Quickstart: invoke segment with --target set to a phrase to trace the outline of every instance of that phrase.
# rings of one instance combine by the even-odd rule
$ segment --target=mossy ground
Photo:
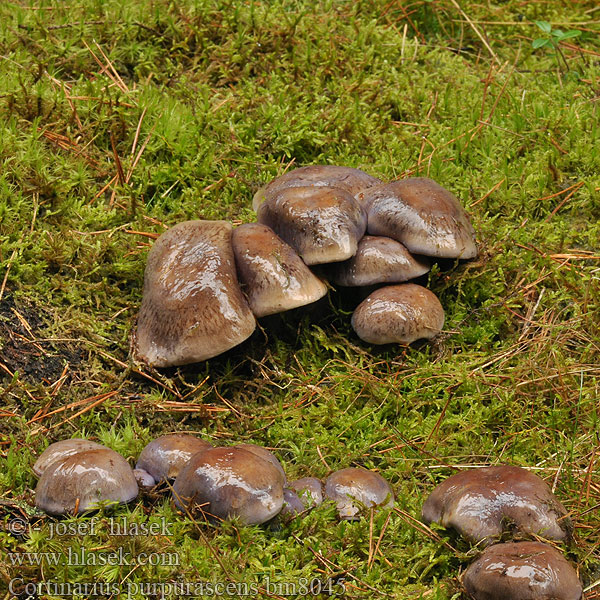
[[[21,537],[0,530],[0,590],[16,577],[26,582],[108,582],[134,597],[153,597],[136,589],[137,583],[187,581],[259,582],[262,596],[286,593],[267,584],[345,577],[347,597],[460,598],[459,575],[475,552],[445,530],[430,531],[418,522],[422,501],[435,484],[461,467],[511,462],[534,470],[551,484],[576,523],[574,543],[564,548],[578,567],[591,599],[600,589],[600,477],[599,432],[600,317],[599,11],[594,0],[477,3],[440,0],[339,2],[277,1],[272,2],[43,0],[35,3],[7,1],[0,4],[0,418],[0,512],[4,523],[23,518],[36,529]],[[145,258],[152,237],[181,220],[199,218],[252,222],[251,197],[258,187],[286,169],[317,162],[358,167],[384,179],[427,174],[461,197],[473,220],[481,250],[478,260],[434,270],[428,281],[446,309],[445,332],[435,344],[377,348],[359,342],[349,324],[354,296],[335,296],[311,309],[268,320],[248,342],[220,357],[195,366],[151,373],[128,363],[129,335],[140,302]],[[354,524],[338,523],[331,505],[273,527],[210,527],[176,516],[164,495],[148,496],[116,513],[131,520],[174,523],[164,535],[122,538],[109,535],[104,515],[94,536],[51,536],[53,521],[33,511],[33,460],[52,440],[86,436],[110,445],[132,461],[150,439],[174,430],[194,431],[220,444],[245,439],[273,448],[292,478],[359,464],[378,471],[394,485],[398,509]],[[176,553],[178,565],[14,566],[14,553],[76,550],[83,546],[95,554],[112,551]],[[562,45],[562,56],[530,45],[541,34],[535,19],[583,33]],[[43,589],[42,598],[56,598],[61,591]]]

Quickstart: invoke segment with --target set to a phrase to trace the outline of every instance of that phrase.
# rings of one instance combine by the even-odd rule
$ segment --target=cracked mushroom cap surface
[[[229,222],[196,220],[179,223],[165,232],[156,240],[149,253],[145,272],[143,298],[138,317],[136,340],[136,357],[151,366],[158,367],[176,366],[202,361],[218,355],[243,342],[254,332],[256,322],[238,283],[231,240],[233,228]]]
[[[455,530],[470,542],[487,545],[499,538],[508,526],[528,535],[538,535],[547,539],[561,541],[570,538],[571,524],[565,508],[554,496],[548,486],[541,478],[520,467],[504,465],[463,471],[453,475],[438,485],[424,503],[422,511],[423,520],[428,524],[433,522]]]
[[[362,507],[368,508],[372,507],[391,508],[394,503],[394,496],[390,485],[381,475],[362,468],[346,468],[333,473],[325,480],[325,496],[336,503],[338,512],[341,518],[350,520],[356,518]]]
[[[284,479],[279,469],[269,461],[246,449],[233,447],[219,447],[209,449],[193,456],[180,472],[173,486],[173,494],[175,505],[181,510],[199,511],[205,515],[219,519],[237,518],[244,524],[261,524],[271,519],[279,513],[283,505],[283,493]]]
[[[368,189],[358,194],[368,211],[368,232],[372,235],[386,236],[401,241],[412,253],[441,258],[454,258],[469,259],[477,256],[477,249],[474,232],[468,214],[454,195],[431,179],[416,177],[392,182]]]
[[[284,242],[270,227],[257,223],[240,225],[233,231],[233,248],[240,282],[253,312],[257,318],[282,312],[312,303],[323,297],[327,292],[327,286],[313,274],[291,246]]]
[[[332,283],[343,286],[366,286],[381,283],[393,283],[404,282],[422,276],[430,270],[432,264],[425,258],[411,255],[405,246],[399,242],[387,237],[365,235],[359,242],[356,254],[351,258],[341,263],[331,264],[327,272],[329,278]]]
[[[46,468],[54,462],[75,454],[82,451],[93,449],[107,448],[106,446],[86,439],[76,438],[62,440],[54,443],[47,447],[37,459],[33,466],[33,470],[36,476],[40,477]]]
[[[374,344],[383,344],[394,343],[409,344],[419,339],[431,339],[440,333],[443,327],[445,317],[443,308],[435,294],[426,288],[417,284],[405,283],[380,288],[368,296],[355,310],[351,319],[352,328],[363,341]]]
[[[175,479],[184,465],[188,462],[193,455],[212,447],[210,443],[193,435],[185,434],[170,434],[159,437],[147,444],[141,452],[135,468],[145,470],[154,478],[156,482]]]
[[[125,504],[134,500],[139,493],[138,485],[131,466],[119,453],[107,448],[102,448],[82,451],[52,463],[43,471],[35,491],[35,505],[50,515],[58,515],[82,513],[97,508],[101,504]]]
[[[310,165],[292,170],[274,179],[257,191],[253,199],[253,209],[256,211],[262,202],[267,199],[277,191],[284,188],[309,186],[320,187],[333,187],[342,189],[353,196],[370,187],[381,184],[381,180],[369,175],[361,170],[349,167],[329,165]]]
[[[297,252],[305,263],[309,265],[343,261],[353,256],[356,252],[359,241],[366,231],[366,212],[350,193],[340,188],[322,187],[295,187],[277,190],[261,204],[257,212],[258,222],[268,226]]]
[[[486,548],[479,558],[468,567],[463,576],[463,584],[473,600],[578,600],[582,597],[582,587],[576,571],[560,552],[548,544],[537,542],[499,543]]]

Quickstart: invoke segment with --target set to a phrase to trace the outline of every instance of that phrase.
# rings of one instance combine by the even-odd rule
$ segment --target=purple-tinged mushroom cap
[[[210,448],[193,456],[180,472],[173,486],[173,493],[175,505],[182,510],[186,508],[192,512],[200,511],[204,514],[218,519],[237,518],[244,524],[261,524],[271,519],[279,513],[283,505],[283,491],[284,479],[279,469],[271,462],[246,449],[233,447],[229,448]]]
[[[184,465],[188,462],[193,455],[212,447],[210,443],[193,435],[185,434],[168,434],[155,439],[145,446],[137,461],[136,468],[146,470],[158,482],[162,480],[175,479]]]
[[[154,367],[178,366],[205,360],[218,355],[243,342],[254,332],[256,322],[238,283],[231,241],[232,225],[224,221],[195,221],[180,222],[160,236],[149,252],[145,273],[143,298],[138,318],[135,355],[138,359]]]
[[[570,536],[571,524],[566,510],[554,496],[545,482],[537,476],[522,468],[514,466],[495,466],[463,471],[450,477],[438,485],[424,503],[422,511],[423,520],[427,523],[435,522],[445,527],[453,528],[468,541],[485,545],[492,543],[500,537],[505,529],[510,528],[529,535],[536,535],[552,540],[562,541]]]
[[[336,503],[339,515],[343,519],[351,520],[357,517],[362,507],[369,508],[373,507],[388,508],[393,507],[394,499],[392,490],[388,482],[379,474],[360,468],[346,468],[333,473],[325,480],[325,495]]]
[[[82,513],[97,508],[101,505],[124,504],[133,501],[138,495],[138,484],[129,463],[118,453],[108,448],[102,448],[83,451],[54,462],[43,471],[35,491],[35,503],[37,507],[51,515],[58,515]]]
[[[419,339],[431,339],[441,332],[444,322],[444,312],[440,302],[433,292],[417,284],[405,283],[381,288],[369,295],[355,310],[351,319],[352,326],[359,337],[364,341],[374,344],[383,344],[394,343],[409,344]]]
[[[454,195],[431,179],[415,177],[392,182],[367,189],[359,195],[368,212],[368,232],[373,235],[387,236],[397,240],[404,244],[410,252],[434,257],[470,259],[478,255],[473,228],[466,212]]]
[[[365,235],[359,242],[356,254],[345,262],[330,264],[327,274],[332,283],[343,286],[366,286],[381,283],[394,283],[407,281],[422,276],[430,270],[431,266],[427,259],[411,255],[403,244],[391,238]]]
[[[312,273],[296,252],[267,226],[252,222],[236,228],[233,233],[233,246],[239,278],[251,308],[257,318],[285,311],[315,302],[327,293],[327,286]]]
[[[133,472],[139,487],[146,489],[153,487],[157,483],[153,476],[144,469],[134,468]]]
[[[280,461],[272,452],[261,446],[249,443],[245,443],[232,446],[235,448],[241,448],[256,455],[272,464],[280,473],[283,478],[284,486],[287,480],[284,469]]]
[[[333,187],[341,189],[349,193],[353,196],[370,187],[381,184],[381,180],[377,179],[358,169],[348,167],[328,165],[310,165],[292,170],[276,178],[258,190],[254,196],[253,203],[254,210],[258,210],[259,205],[279,190],[292,187],[312,186],[317,187]]]
[[[258,221],[274,230],[277,235],[294,248],[306,264],[310,265],[341,261],[349,258],[356,253],[358,243],[365,233],[366,227],[366,212],[351,194],[342,189],[326,187],[297,187],[278,190],[260,205],[257,215]]]
[[[54,443],[47,447],[37,459],[33,466],[33,470],[36,476],[40,477],[46,468],[54,462],[75,454],[86,450],[106,448],[106,446],[86,439],[72,438],[73,439],[62,440]]]
[[[475,600],[579,600],[582,596],[582,587],[575,570],[559,551],[547,544],[536,542],[521,542],[496,544],[486,548],[479,558],[467,568],[463,576],[463,583],[469,595]]]

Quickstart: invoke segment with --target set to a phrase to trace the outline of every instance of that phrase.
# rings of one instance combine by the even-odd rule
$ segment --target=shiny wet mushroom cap
[[[287,488],[284,489],[284,506],[281,513],[293,515],[301,513],[310,508],[315,506],[319,506],[323,501],[323,486],[319,479],[312,477],[306,477],[289,483]]]
[[[366,227],[366,212],[351,194],[342,189],[325,187],[297,187],[279,189],[260,205],[257,214],[258,221],[274,230],[277,235],[294,248],[306,264],[311,265],[346,260],[356,253],[358,243],[365,233]]]
[[[35,505],[50,515],[76,514],[97,508],[101,505],[123,504],[133,501],[138,495],[138,485],[132,469],[126,460],[119,453],[107,448],[100,448],[83,451],[54,462],[43,471],[35,491]]]
[[[175,479],[184,465],[188,462],[193,455],[212,447],[210,443],[193,435],[185,434],[170,434],[159,437],[147,444],[140,454],[136,465],[136,469],[145,469],[157,482],[168,479]]]
[[[547,544],[536,542],[519,542],[498,544],[488,547],[475,562],[470,565],[463,575],[463,583],[469,595],[475,600],[579,600],[582,596],[582,587],[576,571],[558,550]]]
[[[272,180],[256,192],[253,199],[253,209],[257,210],[261,203],[279,190],[284,188],[309,186],[320,187],[333,187],[342,189],[353,196],[365,189],[383,183],[379,180],[358,169],[343,166],[323,165],[311,165],[292,170]]]
[[[273,465],[280,473],[283,478],[285,485],[286,477],[284,469],[281,463],[276,456],[272,452],[261,446],[249,443],[244,443],[242,444],[236,444],[233,448],[241,448],[252,453]]]
[[[343,519],[352,519],[356,518],[362,507],[369,508],[373,507],[392,508],[394,501],[393,491],[387,481],[379,474],[360,468],[346,468],[333,473],[325,480],[325,495],[336,503],[339,515]]]
[[[260,317],[285,311],[312,303],[324,296],[327,292],[327,286],[312,273],[296,252],[267,226],[255,223],[241,225],[233,231],[233,248],[240,282],[255,316]]]
[[[431,339],[441,332],[444,322],[444,311],[437,297],[428,289],[416,284],[406,283],[381,288],[369,295],[355,310],[351,319],[352,326],[359,337],[364,341],[374,344],[383,344],[394,343],[409,344],[419,339]]]
[[[106,448],[106,446],[86,439],[76,438],[62,440],[54,443],[47,447],[37,459],[33,466],[33,470],[37,477],[41,476],[45,469],[54,462],[75,454],[86,450]]]
[[[136,358],[154,367],[167,367],[202,361],[220,354],[241,343],[253,333],[256,323],[253,315],[239,287],[231,243],[232,225],[224,221],[197,221],[180,222],[160,236],[149,252],[145,273],[143,299],[138,318],[136,341]]]
[[[466,211],[454,195],[431,179],[415,177],[393,182],[370,188],[359,195],[368,212],[368,232],[373,235],[387,236],[397,240],[404,244],[410,252],[434,257],[470,259],[478,255],[473,229]]]
[[[356,254],[346,261],[329,265],[327,272],[327,278],[334,284],[345,286],[366,286],[381,283],[394,283],[407,281],[422,276],[430,270],[431,264],[426,258],[412,256],[404,245],[395,240],[385,237],[365,235],[359,242]]]
[[[143,469],[134,468],[133,471],[135,477],[138,484],[139,488],[150,488],[154,486],[157,482],[152,475]]]
[[[269,520],[279,513],[283,505],[283,491],[284,479],[279,469],[273,464],[254,453],[242,448],[227,448],[219,447],[209,449],[193,456],[180,472],[173,486],[173,494],[175,505],[181,510],[199,511],[204,514],[218,519],[237,518],[244,524],[260,524]]]
[[[571,526],[566,510],[554,496],[546,483],[537,476],[520,467],[510,466],[495,466],[463,471],[450,477],[438,485],[424,503],[422,511],[423,520],[428,524],[434,522],[449,528],[453,528],[470,542],[485,545],[492,543],[501,536],[505,528],[515,529],[523,533],[560,541],[569,538]]]

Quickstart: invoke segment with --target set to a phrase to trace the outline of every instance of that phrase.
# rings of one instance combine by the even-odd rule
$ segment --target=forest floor
[[[576,524],[573,541],[560,547],[578,568],[588,599],[600,597],[600,126],[600,10],[595,0],[471,2],[457,0],[343,1],[94,0],[6,2],[0,3],[0,515],[0,596],[26,598],[35,585],[40,597],[161,597],[161,584],[219,582],[259,586],[256,597],[301,597],[303,583],[349,598],[461,598],[460,574],[479,552],[453,533],[420,523],[421,504],[437,483],[459,470],[497,464],[522,465],[547,481]],[[146,254],[156,236],[180,221],[197,218],[252,222],[251,196],[264,183],[287,170],[312,163],[354,166],[385,180],[428,175],[460,197],[473,221],[480,252],[477,260],[434,268],[426,281],[446,310],[444,333],[432,343],[377,347],[359,341],[349,322],[361,294],[335,292],[314,307],[265,320],[248,341],[221,356],[195,365],[156,372],[130,361],[129,339],[140,304]],[[352,523],[338,523],[333,504],[267,526],[207,525],[177,515],[164,488],[115,513],[129,522],[165,524],[165,531],[155,536],[115,536],[107,529],[112,517],[101,515],[94,535],[60,534],[55,525],[87,522],[82,518],[58,522],[35,511],[33,461],[50,442],[85,436],[120,451],[132,463],[149,440],[172,431],[194,432],[220,446],[246,440],[272,448],[292,479],[356,465],[377,471],[393,485],[396,507]],[[83,549],[92,556],[121,551],[130,557],[115,564],[78,564],[67,556]],[[142,553],[155,553],[157,565],[137,560]]]

